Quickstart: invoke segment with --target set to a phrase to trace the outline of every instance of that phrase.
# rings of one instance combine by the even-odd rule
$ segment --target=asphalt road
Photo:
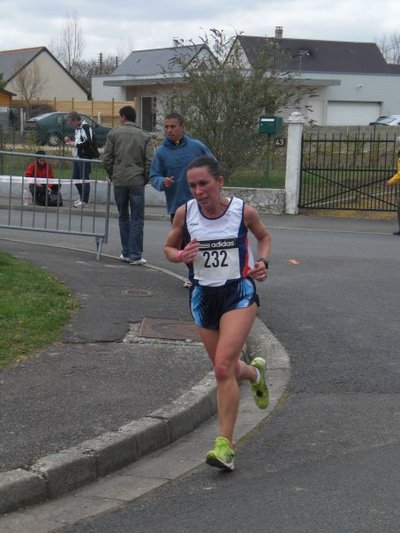
[[[63,529],[63,533],[104,532],[211,532],[231,531],[240,532],[267,531],[275,533],[354,532],[398,532],[400,528],[400,507],[398,496],[400,487],[399,452],[400,427],[399,298],[400,239],[392,236],[393,223],[365,221],[269,217],[273,238],[273,249],[269,282],[260,288],[262,303],[260,316],[289,351],[292,361],[292,379],[286,400],[275,414],[239,451],[236,470],[231,476],[217,472],[204,465],[164,487],[120,509]]]
[[[235,473],[225,474],[203,465],[126,506],[116,503],[115,510],[58,530],[64,533],[114,532],[121,533],[217,532],[326,533],[387,533],[400,531],[400,506],[398,496],[400,487],[399,452],[400,429],[399,296],[400,238],[392,236],[395,222],[332,219],[313,217],[264,217],[272,231],[273,241],[270,277],[267,283],[258,287],[262,302],[259,315],[287,349],[291,357],[292,377],[287,395],[272,417],[239,448]],[[150,245],[145,256],[156,264],[164,262],[161,247],[167,228],[165,222],[147,222],[145,238]],[[113,228],[105,252],[111,251],[118,241]]]

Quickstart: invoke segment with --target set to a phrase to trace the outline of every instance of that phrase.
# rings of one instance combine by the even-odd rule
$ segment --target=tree
[[[89,93],[91,89],[91,79],[94,75],[103,74],[111,74],[118,66],[120,59],[118,56],[112,56],[110,55],[104,56],[100,53],[98,59],[81,60],[75,64],[74,73],[74,77]]]
[[[394,33],[389,36],[385,35],[376,42],[385,59],[388,63],[393,64],[400,64],[400,33]]]
[[[227,178],[234,170],[248,165],[261,154],[265,147],[265,138],[258,133],[259,116],[265,113],[273,115],[286,106],[298,102],[305,93],[304,89],[294,82],[293,76],[285,70],[286,58],[275,40],[266,38],[263,50],[255,52],[251,68],[246,64],[237,39],[228,39],[222,31],[211,29],[201,40],[209,54],[200,53],[196,59],[188,63],[187,56],[178,52],[183,43],[179,43],[176,56],[173,61],[174,65],[178,64],[183,73],[183,82],[175,85],[172,96],[166,98],[166,107],[168,111],[179,110],[185,118],[188,131],[195,137],[199,138],[209,146],[221,164]]]
[[[125,57],[126,53],[125,51],[126,47],[132,47],[132,42],[130,38],[120,42],[119,48],[116,55],[99,53],[98,58],[84,59],[83,55],[85,47],[85,43],[79,17],[77,11],[67,12],[60,32],[57,37],[53,38],[49,46],[50,50],[71,75],[90,93],[91,87],[91,79],[93,75],[102,74],[111,74]]]
[[[58,36],[54,39],[52,41],[49,47],[52,52],[68,71],[72,76],[76,77],[76,74],[79,74],[79,65],[82,59],[85,46],[82,29],[77,11],[74,10],[67,13],[60,32]]]
[[[25,103],[27,116],[30,116],[32,100],[40,95],[40,93],[46,83],[46,79],[42,75],[38,64],[34,62],[24,67],[21,65],[17,65],[16,70],[16,75],[14,76],[13,85],[15,89],[21,96]]]

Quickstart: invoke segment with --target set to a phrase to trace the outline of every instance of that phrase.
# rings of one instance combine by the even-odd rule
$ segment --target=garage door
[[[380,102],[342,102],[328,101],[327,116],[327,125],[335,126],[340,125],[350,126],[353,125],[366,125],[375,120],[380,114]]]

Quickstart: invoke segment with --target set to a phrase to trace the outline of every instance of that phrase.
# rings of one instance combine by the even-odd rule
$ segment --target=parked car
[[[400,115],[389,115],[387,116],[380,116],[376,121],[372,122],[370,122],[370,125],[375,125],[392,126],[396,126],[400,125]]]
[[[51,146],[56,146],[62,144],[65,136],[74,136],[74,128],[69,125],[67,118],[68,112],[52,112],[42,114],[25,121],[25,130],[29,132],[36,132],[38,143],[42,145],[47,144]],[[92,119],[86,115],[80,114],[82,120],[88,123],[96,135],[98,146],[102,147],[105,143],[107,135],[112,128],[100,125]]]

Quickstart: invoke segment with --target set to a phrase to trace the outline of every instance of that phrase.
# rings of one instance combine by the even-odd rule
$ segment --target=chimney
[[[180,44],[180,40],[177,38],[173,38],[173,47],[178,47]]]
[[[283,27],[281,26],[276,26],[275,29],[275,38],[278,39],[282,39],[283,35]]]

